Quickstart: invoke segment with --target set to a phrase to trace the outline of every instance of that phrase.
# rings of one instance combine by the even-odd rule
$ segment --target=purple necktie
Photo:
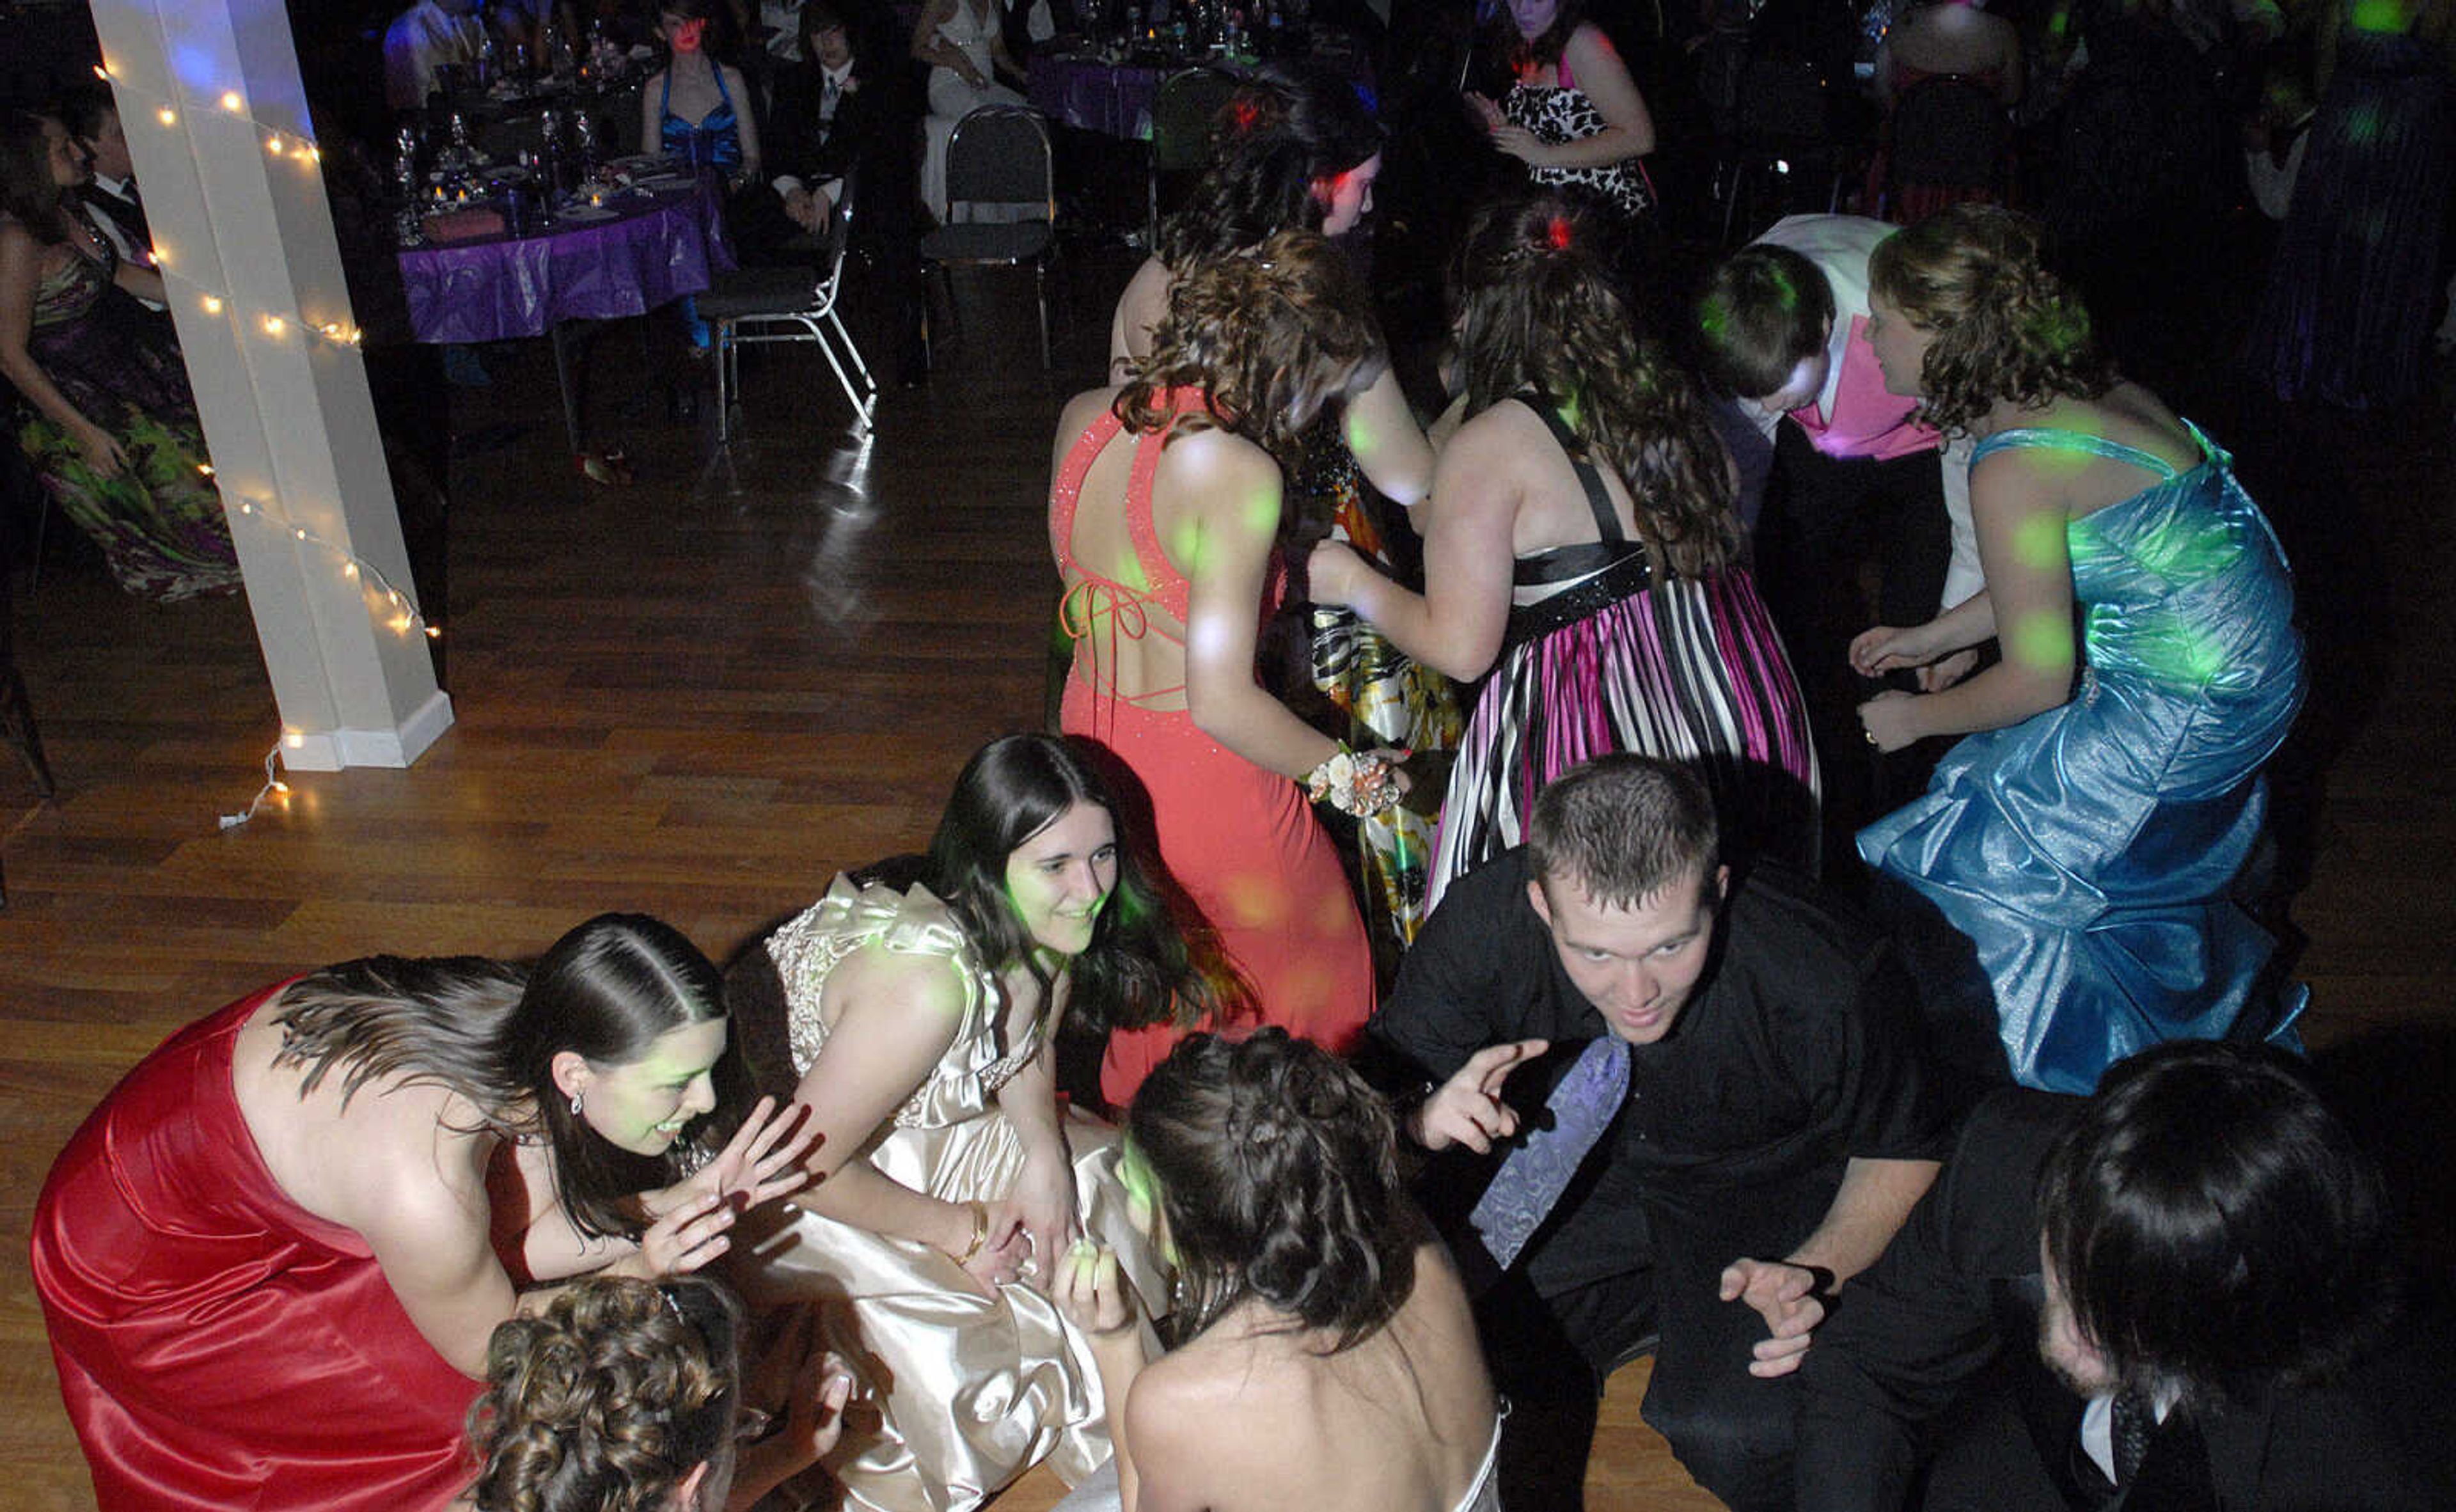
[[[1618,1112],[1627,1094],[1630,1059],[1628,1043],[1608,1033],[1589,1043],[1552,1092],[1546,1106],[1552,1116],[1549,1127],[1533,1130],[1504,1159],[1468,1217],[1494,1260],[1505,1272],[1565,1192],[1576,1171]]]

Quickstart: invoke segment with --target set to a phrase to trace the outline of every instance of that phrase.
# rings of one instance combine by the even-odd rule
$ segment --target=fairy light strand
[[[265,803],[276,795],[286,796],[290,791],[289,785],[278,776],[281,745],[277,743],[267,753],[263,762],[265,782],[243,810],[220,815],[217,828],[226,832],[250,823]]]
[[[397,634],[440,640],[441,627],[428,622],[412,597],[401,590],[378,565],[345,546],[318,535],[279,513],[267,501],[242,497],[236,512],[243,517],[261,518],[288,534],[295,544],[316,547],[338,560],[341,578],[364,593],[370,584],[384,597],[391,612],[384,623]],[[356,350],[362,345],[362,332],[353,324],[339,320],[314,321],[294,311],[264,310],[256,314],[256,324],[267,338],[282,340],[293,327],[338,349]],[[262,759],[264,781],[243,809],[218,816],[218,827],[223,832],[248,825],[269,801],[286,798],[292,789],[282,776],[282,749],[304,744],[301,732],[287,729]],[[293,161],[311,171],[320,169],[321,148],[310,137],[269,131],[263,145],[269,157]],[[196,296],[200,309],[209,317],[243,317],[223,295],[199,289]],[[182,116],[173,101],[164,100],[151,112],[163,131],[178,130]],[[225,90],[215,102],[225,113],[244,115],[248,102],[237,90]],[[106,60],[93,65],[94,77],[120,90],[130,89]],[[158,249],[149,248],[158,267],[170,261]],[[198,472],[209,480],[215,476],[212,464],[198,464]]]
[[[238,516],[262,520],[290,538],[294,544],[318,548],[337,559],[341,579],[358,587],[362,595],[371,587],[383,596],[392,613],[384,624],[404,639],[419,634],[431,641],[442,639],[442,627],[428,622],[412,597],[394,582],[375,562],[278,513],[269,502],[242,496],[237,504]],[[250,823],[269,800],[287,796],[291,789],[279,775],[282,749],[303,743],[298,731],[286,731],[264,758],[265,781],[244,810],[219,815],[218,828],[226,832]],[[210,464],[199,464],[198,471],[209,479],[215,475]]]

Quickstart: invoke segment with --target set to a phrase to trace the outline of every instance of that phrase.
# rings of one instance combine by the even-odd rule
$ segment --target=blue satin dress
[[[1934,918],[1909,941],[1932,1018],[1993,1024],[2016,1079],[2036,1088],[2088,1093],[2106,1066],[2157,1041],[2253,1032],[2291,1047],[2302,992],[2280,993],[2266,976],[2277,942],[2237,899],[2266,820],[2262,766],[2286,736],[2307,688],[2289,571],[2272,529],[2230,472],[2230,459],[2194,429],[2203,460],[2180,474],[2157,457],[2092,435],[2030,427],[1996,433],[1977,444],[1973,462],[2010,447],[2124,460],[2161,480],[2129,499],[2068,522],[2075,598],[2084,608],[2082,683],[2069,702],[2010,727],[1972,734],[1947,752],[1923,797],[1860,831],[1857,848],[1885,882],[1906,886],[1961,937],[1941,953]]]
[[[696,125],[670,111],[671,68],[664,73],[660,103],[660,138],[664,156],[686,162],[692,169],[712,168],[728,174],[740,167],[743,157],[738,117],[721,67],[713,70],[721,103]]]

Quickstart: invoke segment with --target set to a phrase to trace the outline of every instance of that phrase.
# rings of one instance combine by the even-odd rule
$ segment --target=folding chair
[[[1054,241],[1055,206],[1052,150],[1047,125],[1038,113],[1019,106],[989,105],[976,108],[957,122],[948,148],[949,222],[927,233],[918,243],[925,279],[935,269],[945,282],[951,318],[954,310],[953,287],[944,271],[952,265],[1031,266],[1034,274],[1043,365],[1052,363],[1046,269]],[[976,210],[988,207],[1021,208],[1028,218],[988,222],[972,218]],[[925,288],[924,363],[934,362],[932,321],[928,316]]]
[[[696,312],[712,326],[716,375],[717,438],[720,447],[729,439],[732,409],[740,387],[739,348],[745,345],[808,342],[819,345],[862,426],[870,425],[879,389],[837,311],[855,200],[855,179],[845,179],[829,221],[816,242],[813,266],[743,269],[720,276],[709,292],[697,297]]]

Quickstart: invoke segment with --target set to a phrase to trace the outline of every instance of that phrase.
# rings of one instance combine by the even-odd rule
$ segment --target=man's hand
[[[1825,1302],[1815,1295],[1820,1277],[1807,1266],[1787,1262],[1741,1258],[1726,1268],[1720,1278],[1720,1297],[1726,1302],[1743,1300],[1759,1312],[1769,1325],[1769,1337],[1753,1345],[1750,1374],[1762,1379],[1773,1379],[1795,1371],[1809,1347],[1811,1331],[1825,1318]]]
[[[1515,1067],[1547,1051],[1547,1040],[1530,1039],[1486,1047],[1472,1057],[1418,1110],[1409,1133],[1427,1151],[1439,1151],[1460,1143],[1479,1153],[1489,1153],[1493,1140],[1514,1134],[1519,1124],[1516,1113],[1499,1098],[1507,1076]]]

